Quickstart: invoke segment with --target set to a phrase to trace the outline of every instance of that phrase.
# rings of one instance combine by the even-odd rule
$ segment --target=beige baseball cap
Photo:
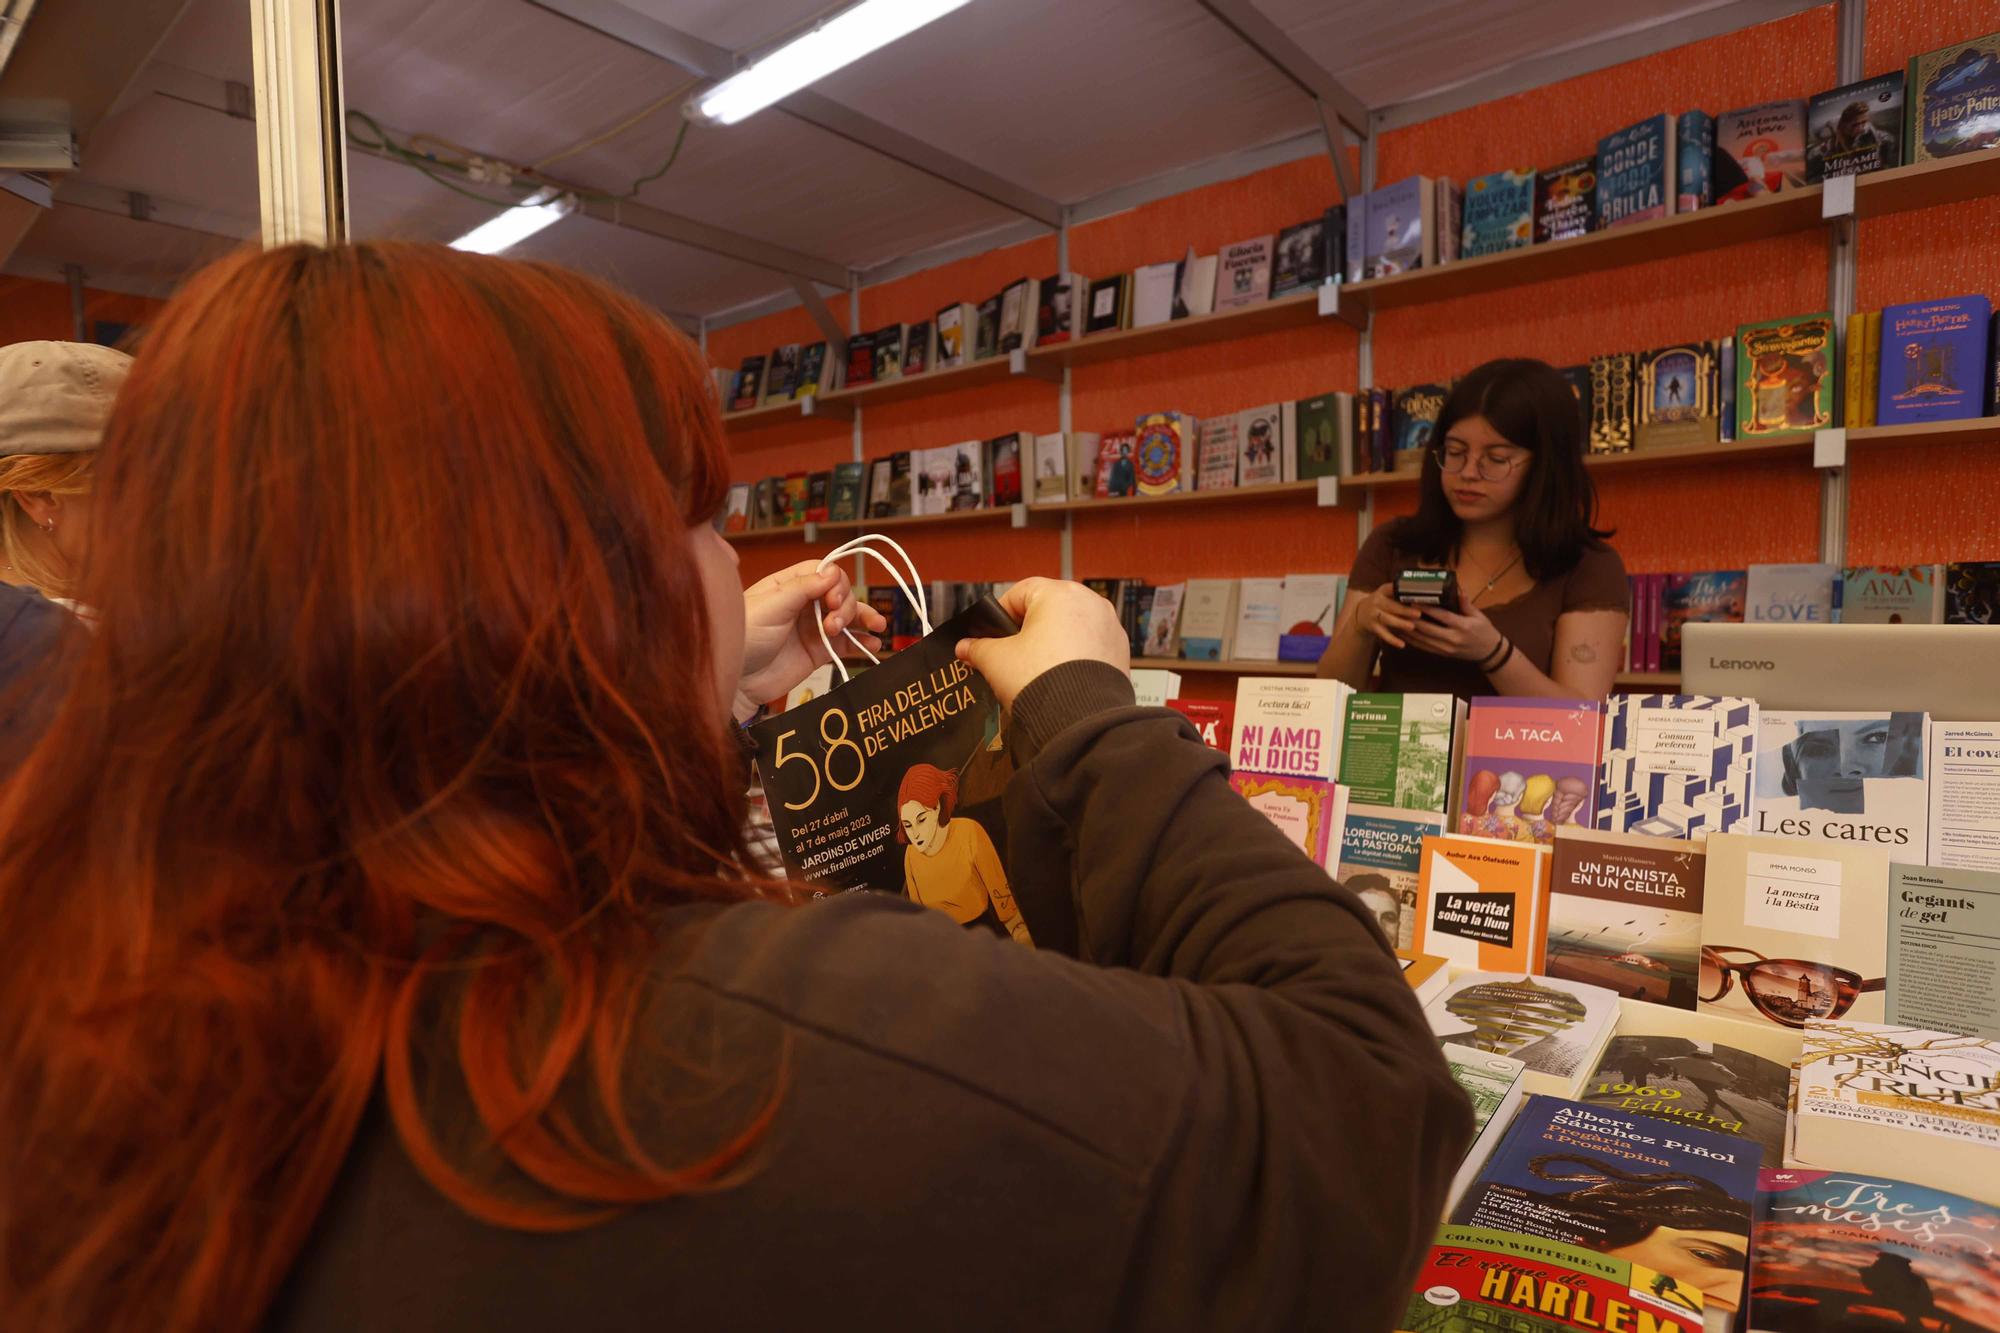
[[[31,341],[0,346],[0,456],[86,452],[97,449],[116,397],[132,361],[127,354],[95,344],[54,341]]]

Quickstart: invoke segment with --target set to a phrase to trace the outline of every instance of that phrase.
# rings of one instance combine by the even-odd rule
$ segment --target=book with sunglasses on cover
[[[1792,1068],[1803,1044],[1799,1031],[1768,1024],[1755,1024],[1626,1000],[1613,1036],[1577,1099],[1613,1110],[1736,1137],[1752,1145],[1763,1166],[1783,1165]]]
[[[1480,1174],[1526,1096],[1523,1081],[1526,1065],[1511,1057],[1445,1042],[1440,1047],[1455,1082],[1466,1094],[1474,1112],[1474,1138],[1460,1164],[1447,1199],[1447,1212]]]
[[[1866,1333],[1890,1330],[1926,1330],[1930,1333],[1997,1333],[2000,1321],[2000,1209],[1946,1190],[1910,1183],[1896,1175],[1845,1170],[1766,1170],[1760,1173],[1750,1285],[1750,1333]]]
[[[1712,340],[1673,345],[1641,353],[1636,357],[1636,388],[1637,418],[1633,436],[1639,449],[1717,443],[1719,432],[1716,399],[1718,352]]]
[[[2000,873],[1970,869],[1892,863],[1889,891],[1888,952],[1885,993],[1886,1022],[1956,1032],[2000,1042],[2000,917]]]
[[[1929,812],[1927,769],[1931,722],[1927,714],[1912,712],[1874,713],[1821,710],[1800,711],[1765,709],[1759,713],[1756,771],[1757,801],[1754,827],[1759,833],[1826,842],[1861,843],[1886,847],[1898,860],[1920,864],[1926,861]]]
[[[1451,1225],[1441,1228],[1416,1277],[1412,1294],[1396,1327],[1398,1333],[1593,1333],[1609,1329],[1638,1333],[1704,1333],[1703,1294],[1644,1264],[1583,1246],[1543,1239],[1517,1231]]]
[[[1432,1030],[1440,1041],[1517,1059],[1524,1063],[1524,1092],[1549,1097],[1576,1097],[1615,1030],[1619,1012],[1617,997],[1603,988],[1510,970],[1461,972],[1424,1010]]]
[[[1407,950],[1414,948],[1421,905],[1421,878],[1423,841],[1443,834],[1444,815],[1365,804],[1356,799],[1349,804],[1335,877],[1364,901],[1396,949]]]
[[[2000,871],[2000,722],[1965,722],[1939,721],[1932,723],[1930,766],[1931,795],[1928,858],[1932,866]]]
[[[1755,761],[1759,711],[1755,700],[1710,696],[1628,694],[1611,696],[1607,702],[1595,827],[1671,839],[1702,839],[1712,832],[1746,827],[1754,807],[1753,765]]]
[[[1559,831],[1553,847],[1546,964],[1547,975],[1604,986],[1623,997],[1690,1011],[1695,1008],[1701,935],[1704,855],[1700,843],[1567,827]]]
[[[1870,1022],[1882,1019],[1886,960],[1887,889],[1891,852],[1880,844],[1820,841],[1732,832],[1708,837],[1699,997],[1699,1011],[1799,1028],[1812,1019],[1848,1017]]]
[[[1973,1035],[1850,1020],[1809,1021],[1798,1065],[1796,1102],[1788,1166],[1891,1173],[1912,1183],[1962,1191],[1987,1204],[2000,1206],[2000,1042]]]
[[[1520,697],[1480,697],[1469,702],[1456,831],[1467,835],[1549,844],[1557,828],[1567,825],[1589,826],[1594,822],[1603,701]]]
[[[1650,1269],[1661,1281],[1648,1281],[1647,1289],[1664,1297],[1693,1297],[1694,1326],[1726,1330],[1743,1301],[1758,1169],[1756,1146],[1734,1137],[1556,1097],[1533,1097],[1520,1109],[1482,1174],[1448,1214],[1450,1225],[1505,1229],[1585,1248]]]
[[[1454,966],[1478,968],[1493,972],[1541,972],[1547,937],[1548,849],[1538,844],[1456,835],[1426,837],[1422,843],[1418,888],[1419,915],[1414,930],[1412,948],[1448,959]]]

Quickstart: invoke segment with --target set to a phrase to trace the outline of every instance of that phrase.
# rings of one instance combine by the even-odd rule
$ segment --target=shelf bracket
[[[1361,304],[1358,300],[1343,303],[1341,299],[1343,284],[1329,280],[1322,283],[1318,289],[1318,315],[1338,319],[1360,332],[1366,331],[1368,318],[1365,310],[1355,308]]]
[[[814,281],[804,276],[795,273],[790,275],[790,280],[804,307],[826,337],[829,347],[829,357],[837,364],[844,365],[846,361],[848,332],[834,315]]]
[[[1060,512],[1049,512],[1024,503],[1015,503],[1010,506],[1010,526],[1014,529],[1043,528],[1062,528],[1067,516]]]
[[[1063,383],[1062,367],[1030,359],[1027,349],[1015,348],[1008,351],[1010,375],[1028,377],[1060,387]]]
[[[843,421],[853,421],[856,410],[852,404],[836,400],[830,401],[818,395],[806,395],[798,400],[801,418],[829,419]]]

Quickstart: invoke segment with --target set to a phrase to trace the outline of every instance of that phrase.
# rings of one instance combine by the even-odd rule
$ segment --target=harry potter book
[[[1951,157],[2000,146],[2000,31],[1915,56],[1908,64],[1906,77],[1909,118],[1905,136],[1910,149],[1905,159],[1913,163]]]
[[[1876,420],[1880,424],[1975,418],[1983,414],[1988,361],[1988,336],[1993,313],[1988,298],[1977,294],[1885,307],[1882,316]]]

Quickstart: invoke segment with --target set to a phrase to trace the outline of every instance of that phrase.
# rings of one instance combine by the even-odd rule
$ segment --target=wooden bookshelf
[[[1029,362],[1057,367],[1084,365],[1247,337],[1282,329],[1306,327],[1319,321],[1317,289],[1311,289],[1249,306],[1214,312],[1143,328],[1103,332],[1066,343],[1032,349],[1027,354]]]
[[[1132,661],[1133,669],[1160,669],[1184,673],[1195,672],[1259,676],[1313,676],[1318,668],[1316,663],[1288,661],[1203,660],[1171,658],[1137,658]]]
[[[1621,672],[1614,679],[1614,687],[1632,690],[1658,690],[1663,691],[1678,690],[1682,676],[1677,672]]]
[[[1847,435],[1850,448],[1860,447],[1919,445],[1937,443],[2000,443],[2000,416],[1971,419],[1850,428]]]
[[[1177,492],[1161,496],[1138,496],[1101,499],[1097,498],[1035,504],[1030,506],[1031,511],[1044,514],[1110,511],[1142,512],[1163,505],[1268,501],[1318,493],[1317,480],[1200,491]]]
[[[1038,510],[1024,504],[1009,505],[950,511],[939,514],[902,516],[823,523],[817,525],[824,531],[845,533],[863,529],[893,529],[912,526],[945,525],[985,522],[1007,522],[1016,527],[1044,526],[1037,519]]]
[[[1637,449],[1622,453],[1587,455],[1585,465],[1593,471],[1672,466],[1709,460],[1810,457],[1813,446],[1813,434],[1809,432],[1791,432],[1724,444],[1705,444]],[[1368,473],[1340,479],[1341,487],[1372,488],[1414,485],[1421,477],[1415,470],[1386,473]]]
[[[1339,299],[1345,317],[1361,319],[1370,311],[1441,301],[1732,246],[1820,226],[1825,188],[1815,185],[1454,263],[1340,286]],[[1320,321],[1317,289],[1256,304],[1141,329],[1113,331],[1025,352],[1025,365],[1049,377],[1065,367],[1094,364],[1312,325]],[[1989,150],[1855,177],[1855,217],[1864,219],[2000,195],[2000,150]],[[829,408],[906,400],[1002,380],[1012,373],[1005,354],[960,367],[828,392],[821,399]],[[800,417],[799,403],[785,402],[722,415],[731,428],[754,428]]]
[[[818,525],[798,524],[785,526],[748,530],[723,534],[726,540],[732,543],[751,543],[782,539],[800,541],[809,539],[811,529]]]

